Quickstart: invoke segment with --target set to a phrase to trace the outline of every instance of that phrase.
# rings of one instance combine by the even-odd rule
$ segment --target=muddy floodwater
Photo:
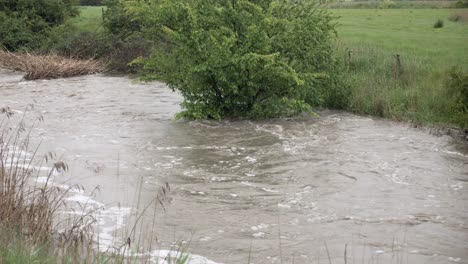
[[[52,151],[68,163],[71,171],[53,177],[57,186],[79,184],[85,186],[85,191],[70,192],[67,202],[84,202],[99,212],[97,216],[100,247],[120,246],[130,235],[134,251],[150,256],[161,254],[175,245],[185,245],[185,251],[194,254],[191,263],[305,263],[346,263],[370,263],[468,263],[468,145],[446,136],[435,136],[407,124],[339,112],[323,111],[320,117],[258,121],[175,121],[174,116],[180,109],[181,97],[161,83],[142,84],[125,77],[89,76],[57,80],[23,81],[20,74],[2,71],[0,75],[0,107],[10,106],[18,116],[25,115],[28,120],[42,115],[44,120],[35,126],[32,134],[33,142],[40,143],[40,152]],[[164,208],[149,205],[165,182],[172,186]],[[141,215],[134,232],[130,233],[135,219]]]

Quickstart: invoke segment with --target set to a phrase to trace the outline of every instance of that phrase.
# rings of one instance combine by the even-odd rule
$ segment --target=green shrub
[[[20,48],[35,48],[39,46],[44,35],[33,31],[32,28],[28,27],[27,23],[24,18],[18,18],[13,16],[9,16],[4,12],[0,11],[0,47],[3,47],[9,50],[16,50]]]
[[[136,33],[124,39],[120,39],[118,36],[113,36],[112,44],[112,51],[109,55],[108,66],[108,70],[112,72],[129,73],[136,73],[141,69],[141,65],[137,63],[131,63],[135,60],[139,58],[148,57],[151,52],[152,42],[151,42],[140,34]]]
[[[79,2],[81,6],[99,6],[103,5],[103,0],[80,0]]]
[[[194,118],[255,117],[263,118],[294,115],[309,111],[313,102],[319,91],[326,91],[330,82],[333,63],[331,43],[333,28],[330,15],[314,1],[276,1],[272,0],[252,1],[243,0],[231,1],[197,0],[199,1],[156,1],[134,9],[142,10],[138,17],[143,18],[142,24],[146,32],[159,36],[149,59],[141,60],[146,78],[163,80],[184,96],[183,106],[185,110],[178,117]]]
[[[106,0],[107,8],[104,14],[104,20],[103,24],[105,28],[110,34],[114,35],[119,36],[124,39],[130,36],[135,32],[141,31],[141,27],[142,23],[139,15],[132,11],[132,5],[136,5],[139,3],[133,2],[129,2],[118,0]]]
[[[40,50],[44,53],[52,52],[53,53],[68,57],[72,57],[80,59],[99,58],[105,57],[109,55],[113,47],[113,41],[112,37],[102,32],[96,32],[84,31],[70,23],[64,24],[51,30],[45,43],[41,46]]]
[[[445,25],[444,24],[443,20],[439,19],[438,19],[433,26],[435,28],[441,28]]]
[[[134,64],[130,65],[131,62],[137,58],[149,56],[151,49],[152,43],[145,39],[141,34],[135,33],[133,35],[123,39],[118,36],[110,34],[107,32],[95,32],[83,31],[71,24],[66,24],[55,28],[51,31],[47,40],[39,50],[43,53],[47,53],[51,52],[63,56],[81,59],[106,59],[108,71],[115,72],[123,72],[127,73],[134,72],[138,69],[138,65]]]
[[[454,4],[454,8],[468,8],[468,0],[459,0]]]
[[[0,46],[3,46],[12,51],[23,49],[34,49],[40,46],[47,36],[50,29],[63,23],[68,17],[76,15],[78,11],[74,5],[74,0],[25,0],[15,1],[10,0],[6,1],[0,1]]]
[[[381,2],[380,2],[378,6],[379,9],[389,9],[398,8],[398,5],[394,2],[389,0],[385,0]]]

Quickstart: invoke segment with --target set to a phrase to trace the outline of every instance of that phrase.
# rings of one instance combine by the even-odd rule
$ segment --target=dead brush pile
[[[0,51],[0,67],[16,71],[21,71],[26,73],[24,77],[26,80],[49,79],[63,78],[97,73],[102,72],[104,68],[101,62],[93,59],[85,60],[73,59],[51,54],[49,55],[36,55],[27,53],[21,54],[13,53],[5,51]]]

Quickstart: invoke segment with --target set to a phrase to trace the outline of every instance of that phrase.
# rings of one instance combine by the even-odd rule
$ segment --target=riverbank
[[[330,9],[331,14],[335,16],[337,35],[335,43],[335,55],[338,62],[338,70],[343,81],[338,93],[346,95],[340,107],[353,113],[376,116],[394,120],[411,122],[419,126],[456,127],[463,129],[468,127],[468,89],[466,85],[468,81],[468,55],[465,51],[465,43],[468,43],[468,24],[461,19],[466,16],[466,9],[424,9],[424,4],[417,2],[410,3],[418,5],[418,9]],[[83,7],[84,16],[95,22],[91,24],[98,25],[103,22],[100,13],[103,7]],[[444,22],[442,28],[434,28],[434,24],[440,19]],[[319,107],[336,107],[333,101]],[[85,22],[80,21],[77,26]]]
[[[418,125],[468,128],[468,55],[465,51],[465,45],[468,41],[468,26],[465,22],[449,20],[455,14],[460,14],[467,11],[462,9],[439,9],[435,10],[423,9],[382,10],[368,9],[332,9],[331,13],[337,17],[337,26],[338,36],[336,45],[338,59],[344,63],[344,76],[351,89],[346,110],[356,113],[373,115],[396,120],[413,122]],[[439,19],[443,20],[443,28],[433,28],[434,23]]]
[[[343,109],[354,113],[382,117],[394,120],[411,122],[417,125],[468,128],[468,89],[466,84],[468,79],[468,53],[464,52],[465,43],[468,43],[468,27],[466,23],[453,17],[466,17],[466,9],[330,9],[337,23],[337,38],[335,42],[335,55],[339,65],[340,78],[344,80],[338,92],[346,95],[339,105]],[[103,27],[103,7],[81,7],[82,15],[71,19],[68,26],[79,30],[63,34],[63,39],[58,37],[57,47],[66,46],[65,54],[80,51],[79,55],[105,54],[101,50],[112,50],[112,55],[106,65],[106,71],[131,72],[138,72],[138,65],[127,66],[134,58],[148,56],[151,43],[142,41],[142,36],[122,42],[116,41],[118,48],[107,45],[114,40],[105,38]],[[442,28],[434,28],[434,23],[440,19],[444,22]],[[318,107],[337,107],[332,102]],[[46,74],[52,74],[51,70],[45,70]],[[71,48],[61,43],[70,43]],[[38,66],[41,70],[46,67]],[[82,39],[91,41],[77,41]]]

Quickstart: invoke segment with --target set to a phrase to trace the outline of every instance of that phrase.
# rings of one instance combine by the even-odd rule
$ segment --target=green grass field
[[[462,103],[467,101],[465,87],[448,88],[446,84],[450,76],[449,71],[456,65],[466,74],[468,70],[468,23],[448,21],[450,14],[468,11],[450,9],[331,9],[332,14],[337,17],[337,56],[346,63],[345,77],[351,89],[348,110],[356,113],[374,115],[399,120],[413,121],[417,123],[468,127],[468,107]],[[441,18],[444,22],[443,28],[433,28],[434,23]],[[400,55],[401,67],[396,66],[396,54]]]
[[[390,52],[413,55],[425,60],[430,60],[437,64],[441,63],[452,65],[459,64],[468,65],[468,23],[448,21],[448,17],[453,13],[462,12],[468,12],[461,9],[340,9],[332,9],[331,13],[339,18],[337,19],[338,25],[337,29],[339,39],[350,46],[368,45],[372,45]],[[439,19],[444,20],[444,27],[440,28],[433,28],[434,23]]]
[[[80,13],[78,17],[71,18],[69,22],[77,26],[80,30],[87,31],[98,31],[102,30],[102,12],[105,7],[99,6],[80,6],[79,9]]]

